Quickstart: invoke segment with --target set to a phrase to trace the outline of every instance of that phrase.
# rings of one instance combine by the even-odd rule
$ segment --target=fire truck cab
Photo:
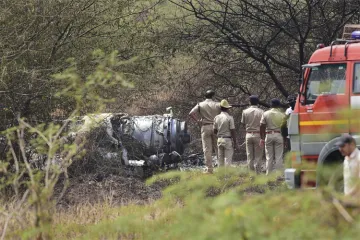
[[[356,140],[359,147],[360,140],[360,121],[355,113],[360,110],[360,30],[360,25],[350,25],[357,30],[352,32],[350,38],[346,39],[344,38],[333,41],[329,47],[320,46],[312,55],[308,64],[303,65],[303,75],[299,93],[294,110],[290,117],[288,125],[288,129],[291,145],[291,151],[289,155],[291,160],[291,168],[285,170],[285,178],[289,187],[316,188],[319,184],[319,175],[316,171],[322,166],[334,163],[340,165],[343,161],[343,157],[338,150],[336,143],[341,135],[346,133],[351,134]]]

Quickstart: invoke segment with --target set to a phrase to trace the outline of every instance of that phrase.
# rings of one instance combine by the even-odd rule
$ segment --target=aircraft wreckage
[[[144,177],[158,170],[177,169],[181,171],[206,171],[203,154],[193,154],[184,156],[185,151],[191,141],[191,137],[188,131],[186,122],[174,117],[171,108],[167,108],[168,114],[143,116],[130,116],[125,113],[107,113],[91,114],[77,118],[68,125],[67,134],[61,138],[63,143],[74,143],[85,148],[86,153],[93,153],[97,160],[106,159],[117,161],[123,166],[127,166],[143,170],[137,173]],[[33,166],[40,169],[44,169],[44,163],[46,159],[46,155],[37,153],[36,149],[29,146],[26,150],[27,157]],[[7,143],[4,136],[0,136],[0,153],[6,154],[6,147]],[[61,156],[57,155],[53,164],[60,164],[61,160]],[[215,157],[213,163],[215,167],[218,164]]]
[[[178,119],[173,116],[171,107],[166,109],[171,113],[161,115],[139,116],[132,116],[122,113],[104,113],[87,115],[81,118],[75,125],[71,127],[70,138],[79,145],[83,140],[96,142],[96,151],[100,152],[104,158],[115,158],[121,161],[123,165],[130,166],[137,166],[155,168],[169,168],[169,166],[179,164],[182,160],[182,156],[187,146],[190,142],[191,138],[187,128],[187,123]]]

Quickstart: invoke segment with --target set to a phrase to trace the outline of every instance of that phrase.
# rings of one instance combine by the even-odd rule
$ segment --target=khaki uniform
[[[265,151],[266,157],[266,174],[268,174],[274,170],[283,168],[283,161],[284,141],[280,131],[281,129],[282,122],[285,116],[279,109],[273,108],[263,113],[260,123],[266,125]]]
[[[232,159],[234,151],[233,141],[231,135],[231,131],[229,130],[235,129],[234,120],[232,116],[231,116],[226,112],[222,112],[214,118],[214,128],[218,131],[217,135],[218,139],[217,141],[219,166],[228,166],[232,163]]]
[[[204,157],[210,173],[213,169],[212,160],[212,154],[214,150],[217,156],[218,154],[216,144],[217,144],[217,140],[216,136],[213,131],[213,125],[215,116],[221,112],[220,107],[220,103],[214,101],[210,99],[206,99],[205,101],[201,102],[194,107],[190,112],[190,114],[195,113],[201,118],[202,127],[201,128],[201,134]]]
[[[260,138],[260,123],[262,116],[264,112],[263,110],[255,106],[251,106],[243,111],[242,116],[241,123],[245,124],[246,130],[246,138],[245,142],[246,144],[247,160],[248,166],[250,170],[255,170],[256,172],[260,172],[261,163],[263,156],[263,149],[259,146]]]

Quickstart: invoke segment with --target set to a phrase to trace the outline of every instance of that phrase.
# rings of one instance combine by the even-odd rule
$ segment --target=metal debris
[[[204,155],[201,153],[197,153],[199,154],[192,154],[183,158],[185,159],[180,163],[178,165],[178,169],[181,171],[194,171],[207,172],[208,169],[205,163]],[[213,166],[214,168],[218,166],[217,157],[215,156],[213,156]]]

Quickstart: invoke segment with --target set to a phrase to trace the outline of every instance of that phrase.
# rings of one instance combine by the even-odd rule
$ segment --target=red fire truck
[[[337,164],[339,167],[344,160],[335,144],[343,133],[350,133],[360,144],[360,122],[356,114],[360,107],[360,25],[347,25],[342,39],[335,40],[328,46],[318,45],[318,49],[312,54],[308,64],[303,65],[303,74],[301,86],[294,111],[290,117],[288,127],[291,145],[291,151],[290,155],[291,163],[291,168],[285,170],[285,178],[289,186],[296,187],[314,188],[320,184],[319,169],[331,164]],[[356,30],[349,33],[346,29]]]

